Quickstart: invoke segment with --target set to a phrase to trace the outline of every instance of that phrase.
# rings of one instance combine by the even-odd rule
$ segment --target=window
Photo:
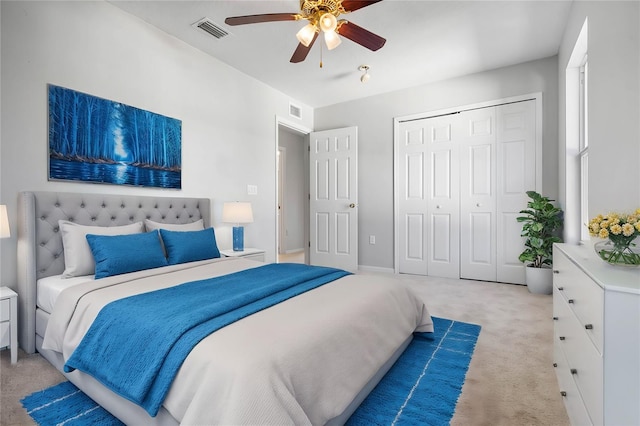
[[[588,228],[584,225],[589,222],[588,203],[588,108],[588,57],[585,53],[579,72],[579,155],[580,163],[579,167],[580,177],[580,209],[581,225],[581,240],[589,240]]]

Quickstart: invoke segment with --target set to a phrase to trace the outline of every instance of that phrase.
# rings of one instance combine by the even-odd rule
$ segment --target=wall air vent
[[[218,39],[220,39],[230,34],[219,25],[215,23],[209,18],[203,18],[191,26],[197,27]]]
[[[301,108],[298,106],[291,103],[289,105],[289,112],[290,116],[300,119],[301,119]]]

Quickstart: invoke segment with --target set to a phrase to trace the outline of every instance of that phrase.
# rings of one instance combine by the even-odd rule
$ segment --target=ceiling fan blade
[[[373,51],[376,51],[384,46],[387,40],[357,25],[347,21],[339,27],[337,31],[339,35],[343,36]]]
[[[376,3],[383,0],[343,0],[342,6],[347,12],[351,12]]]
[[[291,63],[297,63],[301,62],[305,60],[311,48],[316,40],[318,36],[318,32],[316,32],[313,38],[308,47],[306,47],[301,43],[299,43],[290,60]]]
[[[232,26],[239,25],[259,23],[267,22],[282,21],[288,21],[300,19],[298,14],[284,13],[273,13],[271,14],[264,14],[230,17],[225,19],[225,23]]]

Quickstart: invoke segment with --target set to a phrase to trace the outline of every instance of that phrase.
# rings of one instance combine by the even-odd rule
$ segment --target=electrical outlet
[[[369,238],[369,244],[375,245],[374,244],[376,243],[375,238],[375,236],[374,235],[370,235]]]
[[[247,185],[247,194],[250,195],[257,195],[258,191],[258,189],[257,185]]]

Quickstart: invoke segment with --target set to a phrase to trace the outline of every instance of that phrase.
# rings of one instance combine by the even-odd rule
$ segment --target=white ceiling
[[[571,0],[551,0],[471,1],[385,0],[341,17],[385,38],[387,42],[379,51],[373,52],[345,38],[335,50],[328,52],[320,36],[304,62],[292,65],[289,61],[298,43],[295,34],[308,21],[293,21],[262,23],[230,27],[223,23],[226,17],[266,13],[298,13],[299,0],[261,1],[221,0],[180,1],[152,0],[125,1],[112,0],[112,4],[130,13],[241,71],[312,107],[319,107],[450,78],[551,56],[557,54],[571,4]],[[231,34],[221,39],[217,39],[191,25],[205,17],[209,18]],[[361,83],[358,67],[363,64],[370,66],[371,79],[365,84]],[[319,67],[321,51],[323,67]]]

